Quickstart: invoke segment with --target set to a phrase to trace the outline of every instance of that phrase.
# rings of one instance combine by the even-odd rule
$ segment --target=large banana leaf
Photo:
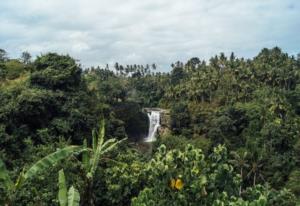
[[[101,120],[98,134],[97,139],[97,144],[95,149],[94,147],[96,146],[94,145],[96,141],[93,144],[93,156],[91,162],[91,168],[88,174],[88,178],[93,178],[95,172],[98,165],[101,153],[102,145],[104,141],[104,137],[105,133],[104,134],[105,129],[105,125],[104,120]]]
[[[100,125],[98,135],[99,139],[98,142],[98,146],[99,146],[101,147],[104,141],[105,133],[105,122],[103,118],[100,123]]]
[[[124,138],[124,139],[117,141],[119,140],[113,139],[108,140],[103,144],[101,154],[102,155],[112,150],[113,149],[119,144],[126,140],[128,138]]]
[[[92,145],[93,149],[93,154],[91,155],[91,159],[89,163],[90,163],[89,168],[90,168],[87,174],[88,179],[92,179],[95,173],[102,155],[110,151],[114,148],[120,143],[124,141],[126,139],[119,141],[115,139],[110,139],[106,141],[104,141],[105,131],[105,124],[104,120],[101,120],[99,130],[97,134],[97,139],[94,132],[93,137],[93,141]],[[97,144],[97,145],[94,144],[98,143]]]
[[[78,191],[72,186],[69,190],[68,193],[68,206],[79,206],[80,202],[80,196]]]
[[[12,188],[13,188],[14,184],[13,183],[5,166],[4,162],[0,159],[0,183],[4,185],[7,190],[8,188],[8,190]]]
[[[59,186],[58,198],[59,200],[60,206],[67,206],[68,198],[67,192],[67,188],[66,184],[65,175],[63,170],[62,168],[59,172],[58,186]]]
[[[57,151],[53,153],[48,155],[37,162],[30,168],[25,172],[23,176],[25,180],[29,178],[33,177],[39,173],[44,171],[58,163],[60,161],[68,157],[77,152],[81,152],[82,150],[82,146],[68,146],[66,147]]]
[[[94,175],[98,166],[100,160],[103,155],[107,153],[113,149],[119,144],[123,142],[123,141],[127,139],[125,138],[119,141],[115,139],[110,139],[105,142],[104,143],[101,147],[100,144],[97,148],[96,152],[93,154],[92,161],[91,169],[89,173],[89,176],[93,178]]]
[[[94,129],[92,132],[92,147],[94,152],[96,152],[97,148],[102,145],[104,141],[105,131],[105,121],[102,119],[100,122],[99,129],[97,133]]]

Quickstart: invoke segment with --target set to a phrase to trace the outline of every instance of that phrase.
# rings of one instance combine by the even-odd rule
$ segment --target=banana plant
[[[2,183],[3,184],[6,191],[6,197],[7,195],[4,205],[7,206],[12,205],[14,200],[15,192],[28,180],[43,172],[57,164],[59,162],[65,159],[74,154],[83,152],[84,150],[82,146],[67,146],[67,147],[57,150],[57,151],[50,154],[38,161],[34,164],[27,170],[23,169],[23,170],[20,174],[15,184],[10,177],[9,172],[6,168],[4,163],[1,159],[0,162],[0,183]]]
[[[93,129],[92,136],[92,144],[90,150],[87,146],[87,142],[88,141],[84,140],[83,147],[84,150],[82,154],[82,162],[85,173],[86,184],[86,188],[84,196],[85,197],[84,204],[93,206],[94,204],[93,187],[93,180],[100,161],[103,157],[106,154],[112,150],[119,144],[125,140],[126,139],[118,140],[114,138],[104,141],[105,133],[105,124],[104,120],[101,120],[100,125],[98,132],[97,132]]]
[[[67,188],[65,176],[63,169],[62,168],[59,172],[58,185],[59,187],[58,198],[60,206],[79,206],[80,204],[80,196],[78,191],[75,187],[71,186],[68,191]]]
[[[82,162],[85,173],[86,185],[85,193],[84,197],[87,199],[83,202],[88,205],[94,205],[93,190],[93,182],[94,176],[98,166],[99,162],[103,156],[113,149],[119,144],[125,140],[110,139],[104,142],[105,130],[105,123],[103,119],[100,123],[99,131],[97,132],[93,131],[92,136],[92,143],[91,148],[88,148],[86,139],[84,141],[83,146],[68,146],[55,152],[50,154],[38,161],[27,170],[24,169],[20,174],[16,182],[17,183],[13,183],[6,168],[4,163],[0,159],[0,183],[3,184],[7,192],[7,197],[4,205],[8,206],[13,204],[14,197],[16,190],[20,188],[27,180],[33,178],[37,175],[43,172],[57,164],[59,162],[69,157],[74,154],[78,154],[82,153]],[[78,193],[76,189],[71,187],[68,193],[68,198],[72,198],[69,201],[76,202],[77,193]],[[69,193],[74,195],[72,197]]]

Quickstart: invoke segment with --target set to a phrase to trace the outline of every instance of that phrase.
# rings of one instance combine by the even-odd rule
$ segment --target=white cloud
[[[162,70],[168,70],[171,63],[177,60],[185,61],[194,56],[206,59],[217,53],[234,51],[240,56],[252,57],[263,47],[270,47],[278,45],[288,52],[299,52],[297,45],[300,41],[300,2],[296,0],[289,0],[285,1],[277,0],[183,0],[130,0],[126,1],[118,0],[53,0],[49,1],[31,0],[0,1],[0,47],[9,51],[10,55],[17,56],[24,50],[31,52],[35,55],[49,51],[55,51],[61,53],[68,53],[81,61],[86,66],[109,63],[117,61],[124,64],[137,63],[150,63],[155,62],[160,65]]]

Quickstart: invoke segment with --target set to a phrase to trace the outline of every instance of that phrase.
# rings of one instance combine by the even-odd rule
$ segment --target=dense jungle
[[[18,58],[10,58],[4,48],[0,50],[0,205],[9,206],[41,206],[45,205],[74,206],[82,205],[87,206],[164,206],[168,205],[172,206],[295,206],[300,204],[300,55],[292,56],[278,48],[263,48],[255,57],[249,59],[236,57],[234,53],[227,55],[221,53],[206,60],[194,56],[186,62],[171,62],[167,72],[161,72],[155,63],[124,65],[120,63],[83,68],[79,61],[66,54],[46,53],[33,58],[30,53],[24,52]],[[156,141],[144,142],[149,130],[149,118],[144,108],[158,108],[168,112],[160,116],[162,123],[156,133]]]

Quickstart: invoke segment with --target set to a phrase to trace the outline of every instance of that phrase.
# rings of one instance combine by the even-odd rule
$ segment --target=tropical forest
[[[168,206],[295,206],[300,204],[300,55],[296,56],[290,55],[278,47],[264,48],[253,58],[237,58],[233,52],[228,56],[223,53],[213,56],[208,61],[194,56],[185,62],[170,63],[169,72],[158,71],[156,63],[124,65],[118,64],[83,68],[78,60],[68,55],[49,52],[32,58],[30,52],[23,52],[19,58],[10,58],[5,49],[0,49],[0,205],[7,206],[80,206]]]

